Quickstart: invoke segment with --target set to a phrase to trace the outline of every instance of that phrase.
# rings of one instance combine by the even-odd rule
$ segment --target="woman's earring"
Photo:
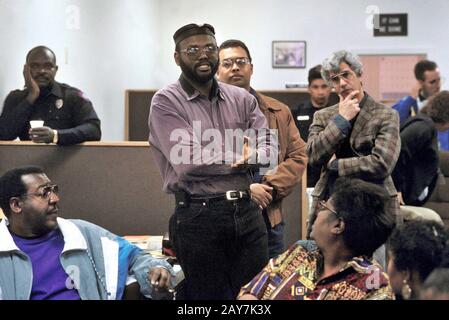
[[[408,283],[407,284],[407,280],[404,279],[403,282],[402,291],[401,289],[402,296],[405,300],[409,300],[410,299],[412,294],[412,290]]]

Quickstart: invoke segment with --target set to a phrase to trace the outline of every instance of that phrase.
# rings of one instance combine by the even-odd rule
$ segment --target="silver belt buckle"
[[[231,201],[241,199],[243,197],[243,193],[240,191],[235,190],[231,190],[226,192],[226,199]],[[232,193],[237,193],[237,196],[233,196]]]

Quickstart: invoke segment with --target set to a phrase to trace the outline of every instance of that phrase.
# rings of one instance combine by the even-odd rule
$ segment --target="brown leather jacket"
[[[274,199],[267,209],[268,216],[272,227],[278,224],[282,221],[282,199],[289,194],[302,177],[307,164],[306,144],[301,138],[290,110],[286,105],[277,100],[256,92],[256,96],[258,100],[260,109],[267,119],[268,125],[270,129],[278,129],[279,147],[279,163],[276,173],[269,175],[263,177],[262,183],[271,186],[276,190]]]

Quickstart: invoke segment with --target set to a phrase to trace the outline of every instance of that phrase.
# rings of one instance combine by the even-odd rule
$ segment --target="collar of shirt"
[[[58,98],[63,98],[63,94],[62,92],[61,85],[57,82],[56,81],[52,84],[51,89],[44,89],[40,92],[45,94],[42,95],[42,93],[39,98],[41,99],[49,96],[50,95],[56,96]],[[28,89],[27,87],[25,92],[28,93]]]
[[[179,79],[180,84],[187,96],[187,100],[189,101],[194,99],[200,96],[201,94],[200,92],[193,87],[189,81],[188,82],[182,74]],[[220,90],[218,81],[214,78],[213,79],[213,80],[210,94],[208,98],[211,99],[214,97],[220,98],[224,100],[224,96]]]
[[[418,109],[419,110],[420,110],[426,105],[428,101],[427,99],[423,97],[421,93],[420,92],[416,100],[417,105]]]
[[[317,286],[319,284],[324,284],[335,281],[336,279],[348,276],[346,275],[355,272],[359,273],[364,273],[368,268],[373,267],[371,263],[362,257],[354,257],[349,261],[336,273],[320,280],[318,280],[324,268],[324,260],[322,254],[318,251],[316,251],[315,254],[317,270],[315,274],[317,278],[313,279]]]
[[[50,94],[51,94],[59,98],[63,98],[62,90],[60,84],[56,82],[54,82],[54,83],[51,90]]]
[[[364,96],[360,102],[359,105],[360,108],[362,108],[365,104],[369,96],[367,92],[365,90],[364,92]]]

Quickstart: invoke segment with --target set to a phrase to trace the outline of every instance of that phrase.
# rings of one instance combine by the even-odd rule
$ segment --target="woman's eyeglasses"
[[[336,218],[341,218],[337,211],[336,211],[332,209],[327,206],[326,201],[322,200],[319,203],[319,208],[320,212],[322,210],[327,210],[336,215],[338,217]]]

